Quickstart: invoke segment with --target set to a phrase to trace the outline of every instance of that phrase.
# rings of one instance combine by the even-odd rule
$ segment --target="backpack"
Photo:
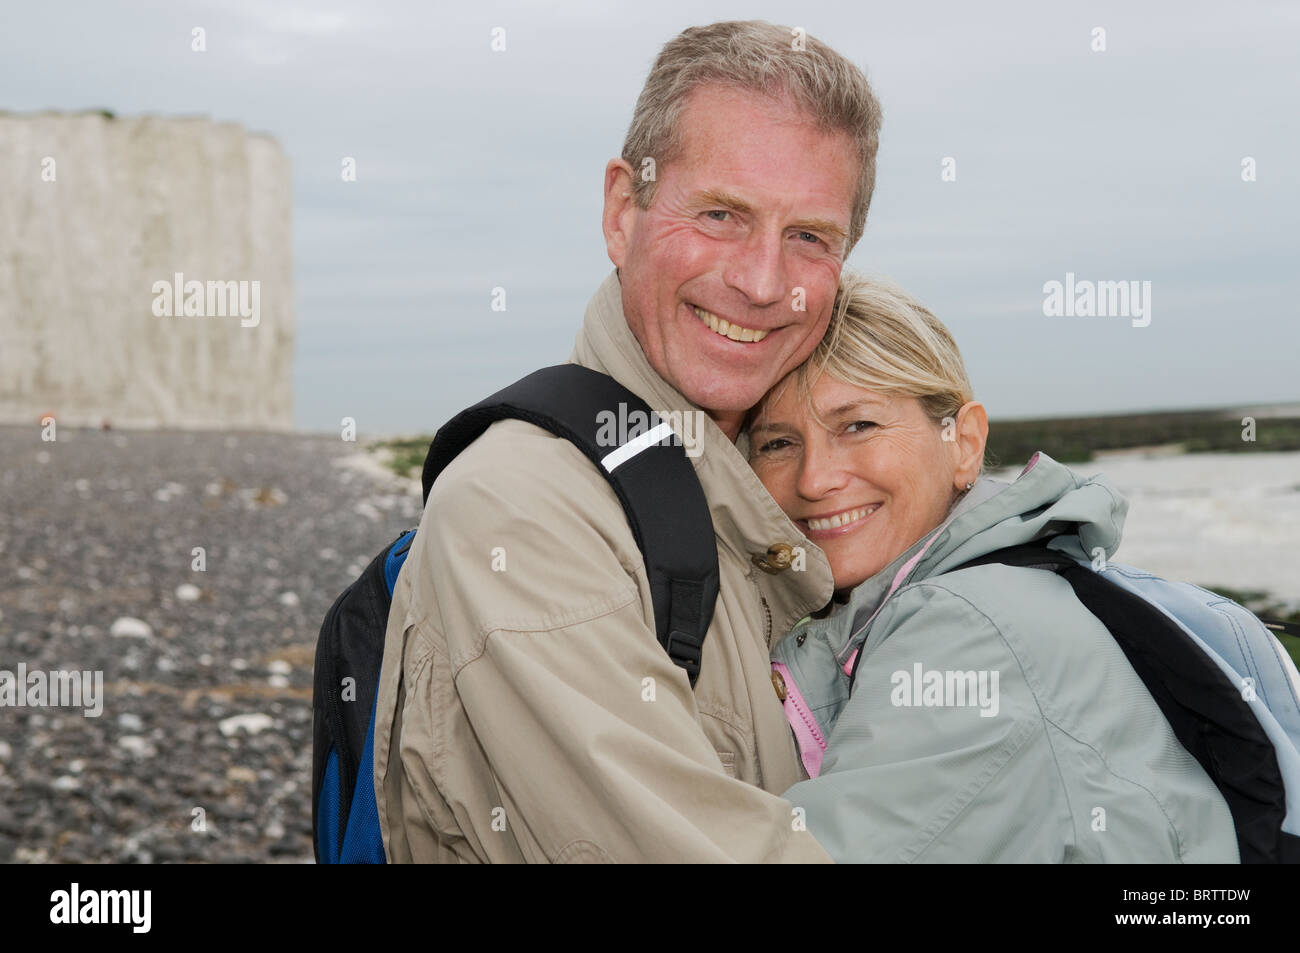
[[[712,618],[719,582],[716,545],[710,511],[692,464],[669,424],[660,420],[639,397],[606,375],[571,363],[538,370],[457,415],[437,432],[424,463],[422,482],[425,503],[438,474],[495,421],[512,418],[527,421],[573,443],[597,466],[618,496],[644,560],[650,584],[657,638],[674,663],[685,670],[693,689],[699,673],[703,642]],[[313,681],[313,831],[318,863],[385,863],[373,780],[375,713],[387,621],[394,587],[417,531],[412,528],[383,549],[328,610],[318,640]],[[612,446],[599,421],[608,412],[630,423],[622,446]]]
[[[1000,549],[948,571],[992,563],[1053,571],[1069,583],[1082,604],[1107,627],[1154,698],[1182,745],[1196,758],[1225,798],[1233,819],[1242,863],[1300,863],[1300,673],[1270,628],[1290,631],[1291,626],[1277,622],[1267,625],[1238,603],[1193,585],[1168,580],[1129,566],[1108,562],[1098,570],[1040,542]]]

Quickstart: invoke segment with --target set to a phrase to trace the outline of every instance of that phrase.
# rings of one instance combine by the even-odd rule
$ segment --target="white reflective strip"
[[[647,432],[637,437],[611,452],[601,459],[601,464],[608,472],[613,473],[614,469],[647,448],[657,445],[675,433],[668,422],[664,422]]]

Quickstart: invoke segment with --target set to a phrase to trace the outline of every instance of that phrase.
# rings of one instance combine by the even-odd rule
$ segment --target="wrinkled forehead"
[[[711,181],[696,184],[712,189],[722,183],[712,180],[719,176],[737,188],[776,186],[790,199],[824,206],[819,214],[847,228],[857,190],[859,167],[855,142],[846,131],[823,126],[787,94],[774,95],[710,82],[690,91],[677,117],[676,149],[665,166],[694,180],[705,174]],[[793,196],[803,186],[807,194]]]

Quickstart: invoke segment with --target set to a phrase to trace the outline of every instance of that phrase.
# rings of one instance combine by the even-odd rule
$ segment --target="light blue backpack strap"
[[[1286,792],[1286,818],[1281,828],[1288,833],[1300,835],[1300,673],[1277,639],[1248,610],[1229,599],[1190,584],[1170,581],[1133,567],[1111,563],[1102,572],[1108,578],[1156,606],[1179,625],[1243,691],[1243,695],[1275,749]]]

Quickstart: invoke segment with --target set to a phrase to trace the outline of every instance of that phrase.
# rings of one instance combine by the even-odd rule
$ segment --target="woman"
[[[1041,569],[986,565],[948,572],[976,557],[1007,546],[1042,540],[1080,560],[1116,552],[1127,503],[1100,478],[1084,479],[1040,452],[1012,484],[981,476],[988,425],[983,406],[974,401],[960,354],[946,328],[915,300],[886,284],[845,276],[831,327],[816,354],[768,394],[754,413],[749,432],[751,464],[777,502],[829,559],[837,589],[835,605],[823,618],[806,620],[773,650],[773,683],[785,706],[810,778],[786,792],[814,835],[836,861],[1027,862],[1238,862],[1235,830],[1226,802],[1199,764],[1187,753],[1109,632],[1077,600],[1067,582]]]

